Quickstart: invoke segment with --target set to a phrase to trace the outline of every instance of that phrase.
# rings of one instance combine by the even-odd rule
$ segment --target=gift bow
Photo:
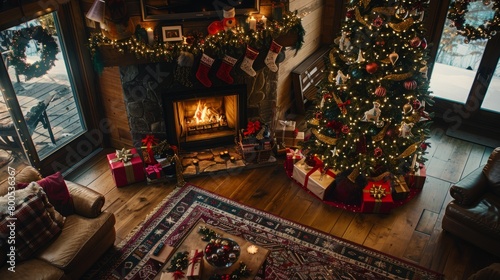
[[[157,175],[161,175],[160,174],[162,167],[163,166],[159,163],[158,163],[154,165],[150,165],[146,167],[146,171],[149,173],[155,172]]]
[[[199,262],[202,258],[203,256],[203,252],[201,251],[197,251],[197,249],[193,257],[190,261],[190,263],[195,263]]]
[[[349,106],[351,102],[352,101],[348,100],[345,102],[341,102],[337,103],[338,106],[341,110],[343,114],[346,114],[346,109],[347,111],[346,107],[348,104]]]
[[[382,186],[382,185],[375,185],[370,188],[370,194],[376,199],[381,199],[386,196],[385,190]]]
[[[184,278],[185,275],[183,271],[179,270],[175,270],[177,271],[173,272],[173,275],[175,280]]]
[[[148,135],[144,138],[142,140],[143,145],[145,145],[149,154],[150,150],[151,152],[151,147],[156,144],[157,144],[157,140],[154,136],[154,135],[149,134],[151,135]]]
[[[121,161],[125,163],[129,161],[131,159],[132,155],[131,151],[128,149],[122,148],[122,150],[116,150],[115,155],[116,153],[116,159],[117,161]]]
[[[253,134],[259,131],[261,127],[261,125],[259,121],[258,120],[254,122],[248,121],[250,122],[248,122],[246,131],[244,133],[245,136]]]

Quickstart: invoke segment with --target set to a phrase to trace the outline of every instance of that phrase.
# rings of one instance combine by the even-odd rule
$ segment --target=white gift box
[[[322,174],[321,169],[317,167],[313,168],[304,163],[305,159],[302,159],[294,165],[293,170],[292,178],[293,178],[310,191],[323,200],[328,187],[332,184],[335,179],[329,173]]]

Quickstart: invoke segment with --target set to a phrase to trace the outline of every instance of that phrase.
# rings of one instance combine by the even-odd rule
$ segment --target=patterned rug
[[[150,258],[148,252],[160,241],[174,245],[186,235],[199,220],[214,228],[245,239],[270,250],[265,267],[265,271],[260,271],[256,279],[406,279],[445,279],[442,275],[364,247],[323,233],[279,217],[246,206],[206,191],[190,184],[186,185],[165,199],[156,210],[122,245],[109,251],[93,268],[89,270],[84,278],[89,279],[154,279],[161,269],[161,264]]]

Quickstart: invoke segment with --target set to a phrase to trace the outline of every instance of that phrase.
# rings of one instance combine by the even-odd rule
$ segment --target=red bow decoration
[[[161,175],[162,165],[159,163],[158,163],[154,165],[150,165],[146,167],[146,171],[149,174],[154,173],[152,172],[156,173],[158,179]]]
[[[148,135],[144,138],[141,140],[143,145],[145,145],[147,149],[148,153],[150,152],[153,145],[156,145],[158,140],[153,135],[149,134],[151,135]]]
[[[177,271],[173,272],[173,275],[175,280],[179,279],[184,278],[185,275],[183,271],[179,270],[175,270]]]
[[[352,101],[348,100],[345,102],[337,103],[338,106],[341,110],[343,114],[346,114],[347,112],[346,106],[349,105],[350,105],[351,102]]]
[[[259,132],[260,128],[261,130],[261,125],[259,121],[258,120],[254,122],[248,121],[246,132],[245,130],[244,134],[246,136]]]
[[[190,263],[195,263],[199,261],[200,261],[203,256],[203,252],[201,251],[196,251],[195,255],[193,257],[190,261]]]

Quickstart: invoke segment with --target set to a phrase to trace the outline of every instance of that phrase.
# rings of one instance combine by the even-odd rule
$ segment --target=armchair
[[[449,203],[446,208],[442,223],[442,228],[447,231],[497,256],[500,256],[500,146],[493,151],[484,167],[480,167],[455,184],[450,189],[450,193],[454,200]]]

